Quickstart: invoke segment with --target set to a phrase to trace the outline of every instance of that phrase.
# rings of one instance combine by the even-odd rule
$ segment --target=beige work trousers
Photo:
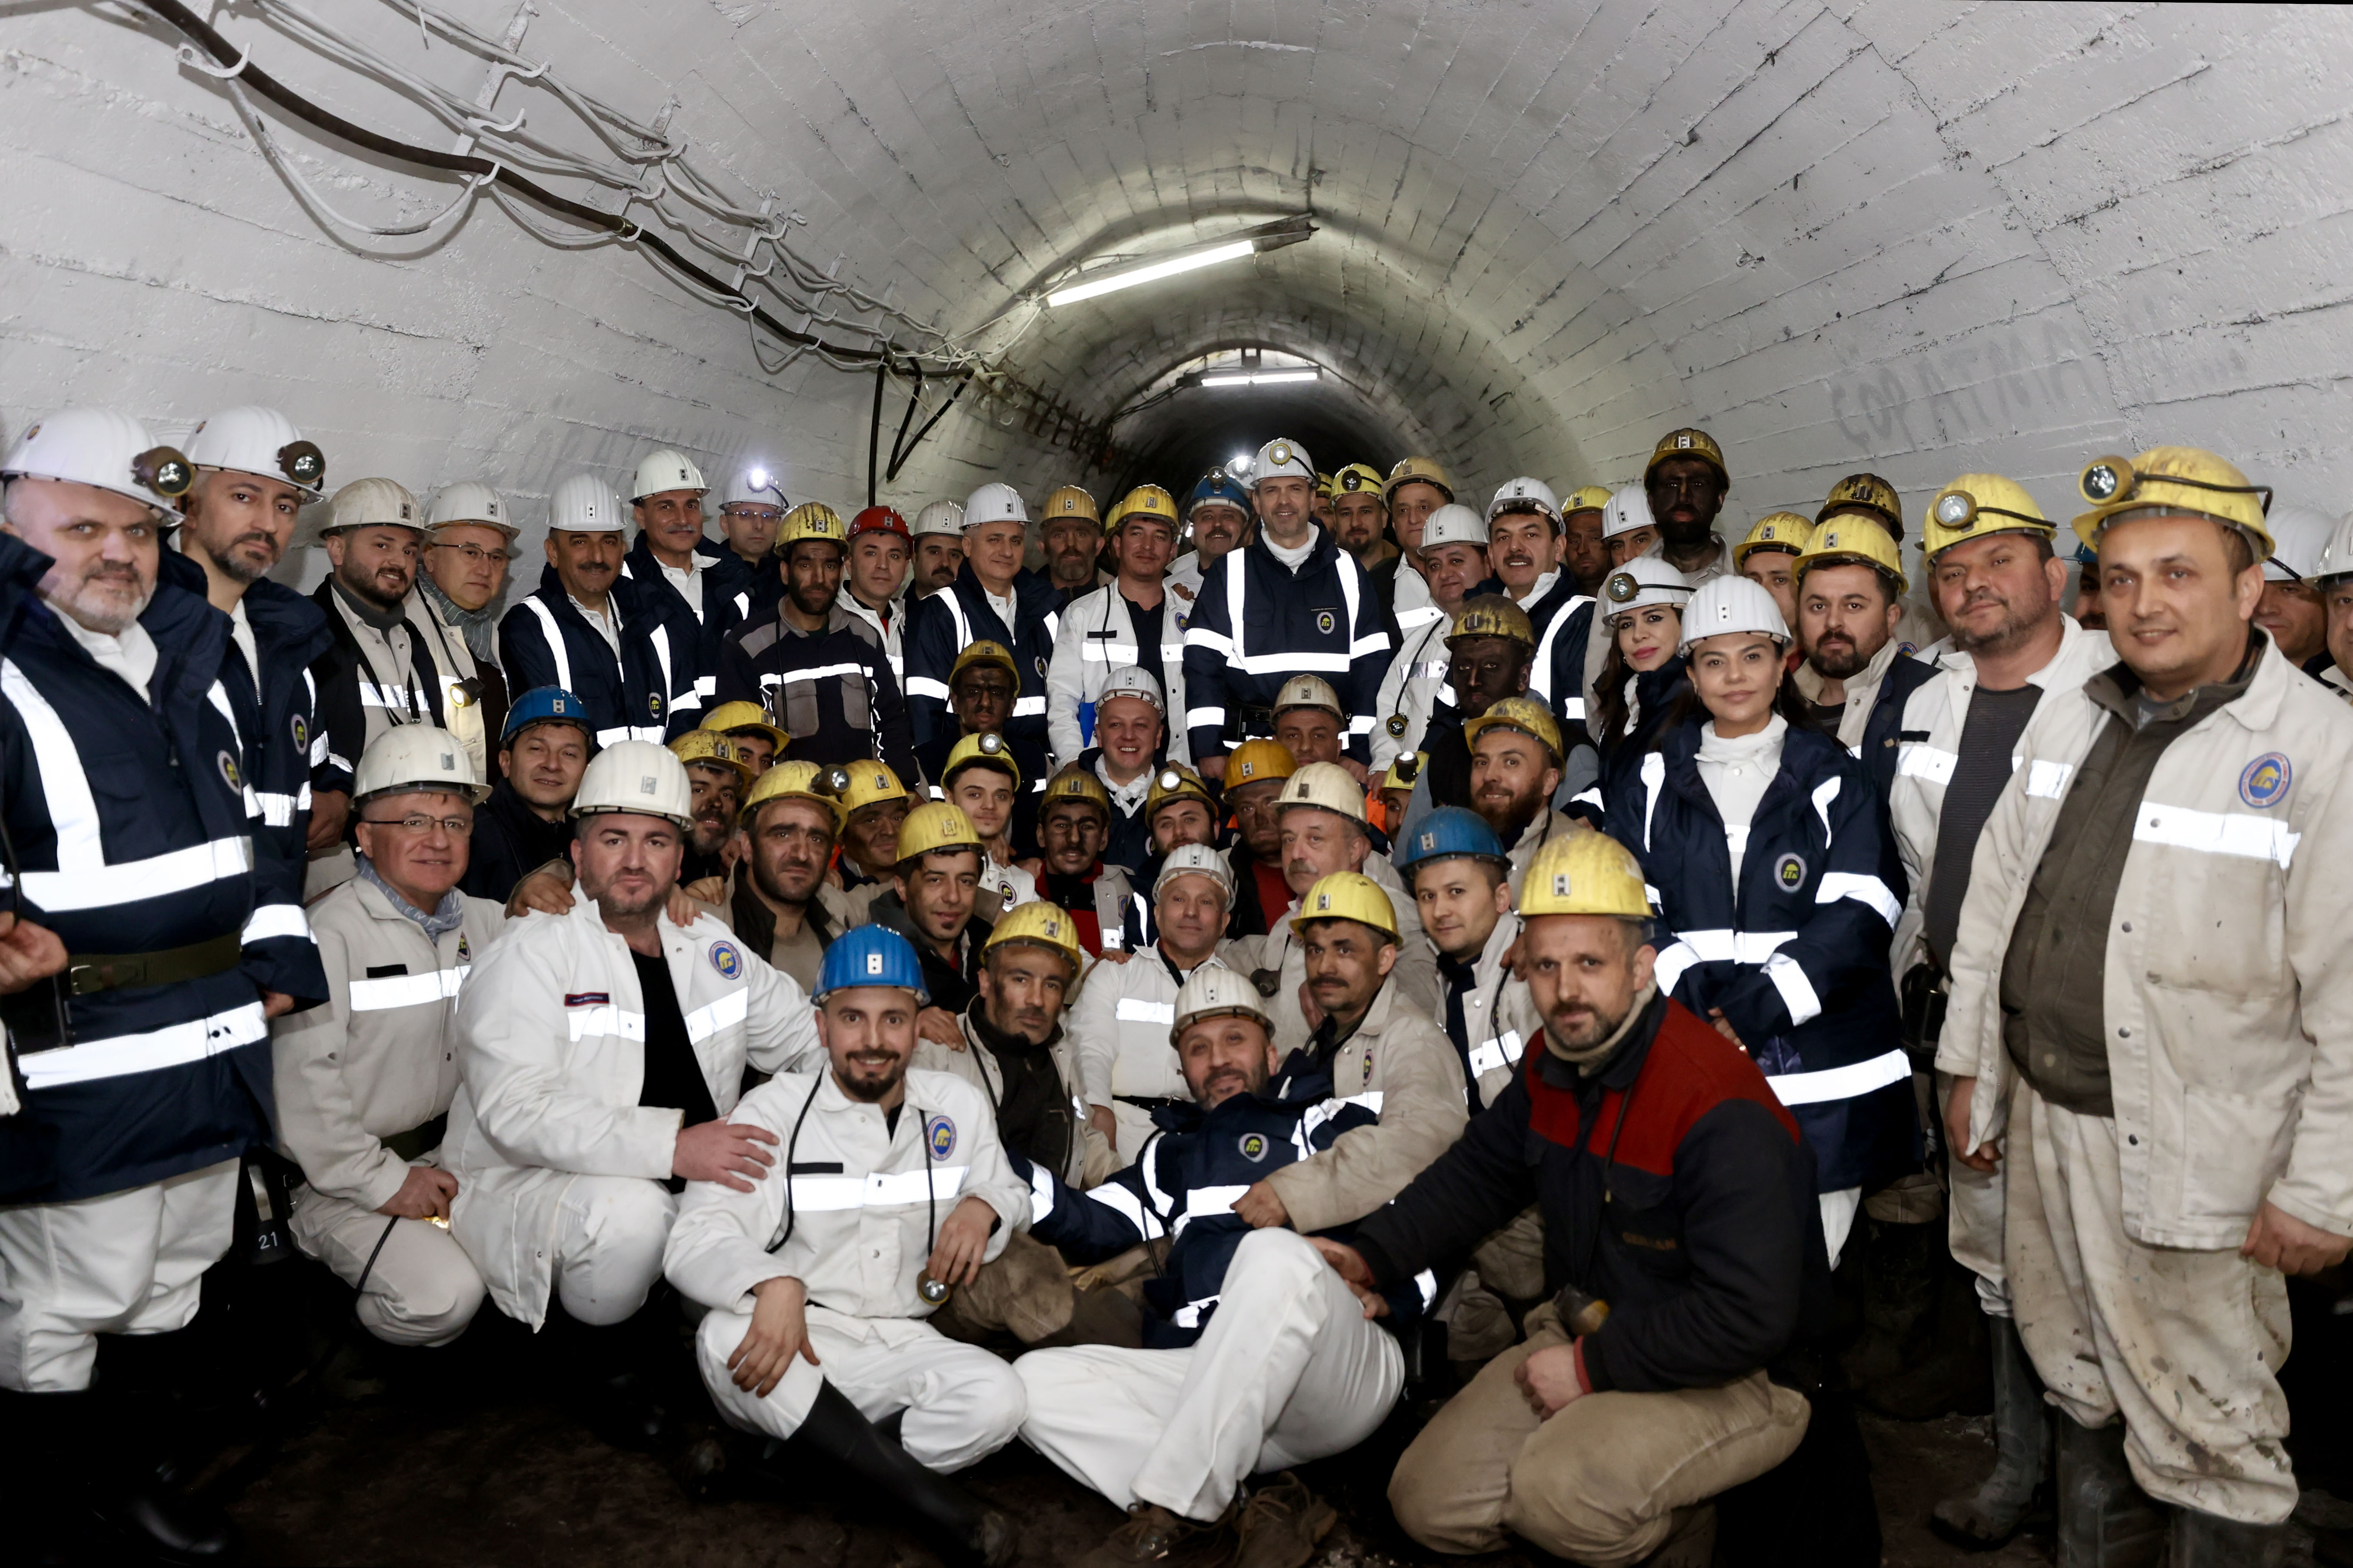
[[[296,1191],[290,1227],[303,1254],[326,1264],[346,1285],[364,1288],[354,1308],[360,1322],[375,1338],[396,1345],[440,1346],[459,1337],[480,1307],[487,1292],[480,1272],[449,1230],[421,1219],[389,1220],[385,1215],[305,1185]]]
[[[1569,1343],[1548,1302],[1528,1315],[1528,1339],[1493,1360],[1427,1425],[1400,1459],[1388,1491],[1396,1517],[1409,1535],[1433,1551],[1463,1555],[1496,1551],[1511,1532],[1557,1556],[1599,1568],[1638,1563],[1667,1540],[1674,1510],[1698,1504],[1778,1466],[1795,1451],[1806,1432],[1811,1408],[1804,1395],[1771,1384],[1761,1372],[1718,1387],[1653,1393],[1602,1392],[1585,1395],[1541,1421],[1513,1382],[1518,1365],[1540,1350]]]
[[[1999,1163],[1992,1173],[1978,1173],[1956,1159],[1949,1162],[1948,1240],[1953,1258],[1973,1272],[1980,1310],[1990,1317],[2010,1317],[2011,1308],[2003,1256],[2005,1194],[2004,1169]],[[1940,1072],[1936,1075],[1939,1115],[1950,1092],[1951,1076]]]
[[[2112,1118],[2080,1115],[2050,1104],[2021,1079],[2011,1090],[2006,1158],[2005,1262],[2017,1328],[2053,1404],[2084,1427],[2101,1427],[2121,1414],[2126,1428],[2126,1452],[2136,1480],[2154,1499],[2243,1522],[2267,1524],[2286,1521],[2299,1495],[2287,1453],[2288,1409],[2275,1375],[2289,1352],[2290,1321],[2284,1276],[2241,1257],[2235,1247],[2211,1250],[2153,1247],[2133,1240],[2124,1229],[2116,1124]]]

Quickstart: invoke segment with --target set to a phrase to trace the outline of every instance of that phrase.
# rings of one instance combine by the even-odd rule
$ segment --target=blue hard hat
[[[549,721],[569,722],[578,727],[588,736],[592,751],[596,741],[586,702],[574,692],[559,687],[548,686],[529,689],[513,700],[501,738],[502,747],[529,724]]]
[[[1251,499],[1241,485],[1220,469],[1211,469],[1196,484],[1187,500],[1185,510],[1187,517],[1200,505],[1213,500],[1232,506],[1249,515],[1252,510]]]
[[[1492,826],[1474,811],[1456,806],[1442,806],[1423,815],[1399,848],[1394,864],[1399,871],[1409,874],[1421,864],[1449,858],[1468,857],[1508,863],[1499,839]]]
[[[931,1002],[916,952],[906,937],[886,927],[871,924],[853,928],[836,939],[825,950],[813,998],[820,1003],[834,990],[874,986],[913,991],[921,1005]]]

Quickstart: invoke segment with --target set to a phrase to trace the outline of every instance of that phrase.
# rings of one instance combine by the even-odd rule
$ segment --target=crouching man
[[[1375,1112],[1295,1080],[1293,1099],[1269,1097],[1276,1063],[1271,1022],[1250,981],[1214,963],[1196,969],[1177,994],[1172,1039],[1195,1105],[1159,1112],[1162,1128],[1135,1163],[1083,1194],[1032,1167],[1032,1234],[1076,1259],[1099,1259],[1173,1236],[1161,1273],[1145,1287],[1145,1349],[1085,1346],[1033,1351],[1014,1363],[1029,1399],[1021,1436],[1067,1473],[1130,1511],[1131,1518],[1081,1563],[1086,1568],[1163,1561],[1192,1568],[1304,1563],[1337,1514],[1290,1476],[1240,1501],[1246,1478],[1344,1451],[1373,1434],[1402,1389],[1403,1354],[1303,1237],[1284,1228],[1254,1229],[1230,1208],[1234,1198],[1261,1177],[1375,1121]],[[1408,1278],[1383,1302],[1387,1315],[1411,1320],[1427,1303],[1420,1286]]]
[[[665,1251],[665,1273],[682,1294],[710,1309],[698,1330],[697,1358],[703,1382],[729,1423],[787,1442],[786,1462],[830,1458],[904,1507],[952,1557],[995,1565],[1015,1561],[1018,1539],[1010,1522],[942,1478],[1001,1448],[1017,1432],[1025,1408],[1022,1384],[997,1356],[944,1337],[923,1321],[955,1288],[966,1286],[1029,1217],[1029,1195],[1008,1163],[982,1092],[955,1076],[910,1068],[920,1010],[929,1003],[915,950],[900,933],[871,925],[848,931],[827,950],[817,995],[824,1062],[757,1087],[736,1107],[730,1123],[783,1145],[784,1178],[731,1188],[702,1183],[689,1189]],[[903,1411],[896,1442],[871,1424]]]
[[[1828,1307],[1828,1268],[1807,1145],[1757,1068],[1725,1037],[1656,990],[1642,876],[1630,854],[1606,837],[1580,834],[1550,842],[1531,866],[1522,903],[1524,963],[1544,1022],[1543,1047],[1455,1147],[1359,1226],[1352,1245],[1317,1242],[1375,1316],[1391,1310],[1388,1292],[1434,1260],[1461,1255],[1534,1201],[1543,1208],[1547,1282],[1559,1295],[1528,1315],[1526,1341],[1494,1360],[1427,1426],[1399,1460],[1388,1494],[1402,1528],[1433,1551],[1468,1554],[1498,1550],[1510,1531],[1558,1556],[1604,1568],[1641,1561],[1675,1536],[1712,1533],[1713,1519],[1696,1505],[1782,1464],[1797,1448],[1810,1423],[1810,1400],[1787,1384],[1803,1318]]]
[[[272,1042],[281,1143],[304,1171],[290,1217],[296,1243],[357,1290],[357,1319],[375,1339],[398,1346],[442,1346],[464,1331],[485,1296],[480,1274],[446,1226],[459,1180],[441,1166],[440,1148],[457,1084],[457,998],[474,962],[490,949],[506,921],[498,903],[460,894],[475,810],[484,795],[469,752],[449,731],[405,723],[385,731],[360,757],[351,817],[359,846],[356,877],[322,898],[309,911],[329,980],[330,1001],[275,1021]]]

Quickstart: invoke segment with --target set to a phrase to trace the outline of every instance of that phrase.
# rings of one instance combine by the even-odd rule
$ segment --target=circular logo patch
[[[291,719],[290,731],[294,747],[297,752],[302,754],[307,758],[310,742],[309,727],[303,716],[296,715]]]
[[[1241,1135],[1238,1142],[1239,1151],[1244,1158],[1254,1163],[1263,1161],[1269,1151],[1269,1142],[1262,1133],[1251,1132]]]
[[[944,1115],[928,1119],[925,1124],[925,1142],[932,1159],[936,1162],[946,1160],[953,1152],[956,1141],[956,1130],[953,1120]]]
[[[739,977],[744,970],[742,955],[733,943],[723,941],[714,943],[710,952],[710,961],[713,968],[722,977],[732,981]]]
[[[228,751],[223,750],[216,753],[216,765],[225,782],[232,791],[242,790],[241,772],[236,761]]]
[[[1034,661],[1037,673],[1041,679],[1046,678],[1048,674],[1048,660],[1044,656],[1039,656]]]
[[[1788,853],[1780,857],[1775,863],[1774,873],[1777,881],[1786,891],[1796,891],[1803,883],[1807,874],[1807,863],[1802,857],[1794,853]]]
[[[2239,793],[2245,805],[2259,809],[2267,808],[2278,803],[2290,787],[2293,778],[2293,764],[2283,753],[2272,752],[2256,758],[2242,770],[2239,779]]]
[[[1319,634],[1327,636],[1332,634],[1335,626],[1335,618],[1332,612],[1325,610],[1316,612],[1315,622],[1316,629]]]

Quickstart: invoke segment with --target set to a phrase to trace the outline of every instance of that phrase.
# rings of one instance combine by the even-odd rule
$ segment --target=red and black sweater
[[[1603,1328],[1580,1341],[1580,1363],[1590,1388],[1643,1392],[1718,1384],[1762,1368],[1780,1383],[1810,1388],[1813,1344],[1828,1324],[1829,1271],[1809,1148],[1755,1065],[1728,1040],[1678,1004],[1656,995],[1600,1070],[1587,1076],[1539,1046],[1525,1054],[1523,1071],[1452,1148],[1358,1228],[1355,1243],[1385,1287],[1458,1259],[1534,1201],[1545,1215],[1546,1289],[1574,1283],[1610,1304]]]

